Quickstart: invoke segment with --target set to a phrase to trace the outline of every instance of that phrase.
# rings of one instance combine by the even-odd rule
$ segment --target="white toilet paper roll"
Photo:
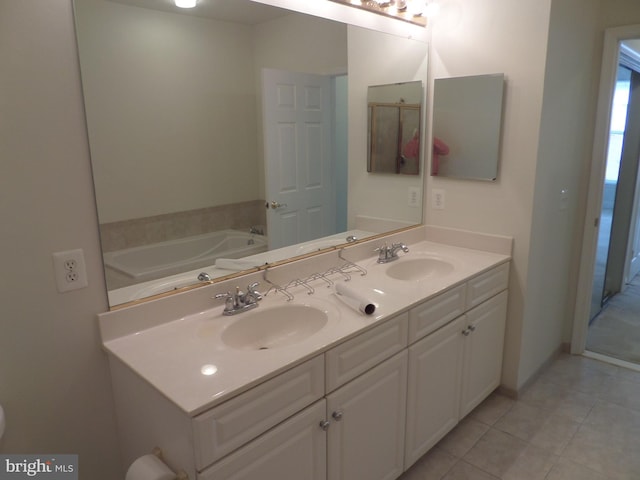
[[[336,283],[335,288],[338,298],[351,307],[367,315],[372,315],[378,306],[368,298],[359,292],[357,292],[342,283]]]
[[[129,468],[126,474],[125,480],[173,480],[176,478],[176,474],[164,463],[156,456],[152,454],[148,454],[136,459]]]

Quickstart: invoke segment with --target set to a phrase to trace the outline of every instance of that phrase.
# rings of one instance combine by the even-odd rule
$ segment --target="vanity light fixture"
[[[193,8],[197,5],[197,0],[174,0],[174,2],[177,7],[184,8]]]
[[[426,16],[424,12],[427,7],[426,0],[329,0],[334,2],[344,4],[391,17],[422,26],[426,26],[427,22]]]

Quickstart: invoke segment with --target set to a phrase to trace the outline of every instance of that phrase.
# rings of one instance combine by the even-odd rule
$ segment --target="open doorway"
[[[640,364],[640,279],[638,273],[640,254],[640,223],[639,219],[640,185],[639,167],[640,151],[640,47],[640,41],[624,40],[620,45],[609,128],[605,176],[603,185],[599,227],[591,295],[591,305],[586,343],[587,350],[629,362]]]

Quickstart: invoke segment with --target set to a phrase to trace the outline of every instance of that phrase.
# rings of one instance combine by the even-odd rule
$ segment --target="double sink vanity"
[[[512,239],[429,226],[423,226],[347,246],[332,248],[318,255],[263,269],[232,279],[99,315],[104,346],[110,363],[122,454],[126,465],[159,446],[169,467],[183,471],[192,479],[208,480],[331,479],[395,480],[500,384]],[[366,315],[335,293],[341,283],[376,307]],[[379,263],[375,248],[402,242],[408,249],[391,262]],[[238,289],[253,295],[250,302],[259,305],[230,316]]]

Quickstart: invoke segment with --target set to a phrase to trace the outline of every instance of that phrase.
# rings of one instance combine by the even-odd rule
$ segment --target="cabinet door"
[[[504,291],[466,313],[467,323],[464,350],[461,411],[460,418],[464,417],[484,399],[500,384],[502,368],[504,337],[507,303],[507,291]]]
[[[306,480],[326,480],[326,432],[319,426],[326,416],[326,403],[324,399],[317,402],[243,447],[212,465],[197,476],[198,480],[283,480],[287,479]]]
[[[340,388],[327,397],[327,417],[331,422],[328,432],[328,480],[393,480],[403,472],[406,398],[407,363],[407,351],[405,350]]]
[[[460,386],[462,366],[463,338],[462,331],[466,326],[465,317],[462,316],[421,340],[409,348],[408,367],[408,384],[405,469],[409,467],[434,445],[457,424],[459,412]]]

